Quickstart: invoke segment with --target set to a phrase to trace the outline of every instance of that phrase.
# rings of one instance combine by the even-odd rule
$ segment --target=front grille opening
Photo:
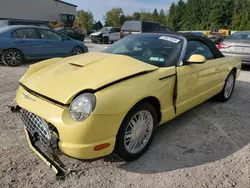
[[[53,149],[57,149],[58,147],[59,137],[59,133],[55,126],[47,122],[38,116],[26,110],[22,109],[21,110],[21,118],[23,121],[31,137],[33,142],[37,142],[43,151],[48,151],[52,148]]]
[[[48,126],[49,126],[49,130],[57,135],[57,136],[59,140],[59,133],[57,129],[53,124],[49,123]]]

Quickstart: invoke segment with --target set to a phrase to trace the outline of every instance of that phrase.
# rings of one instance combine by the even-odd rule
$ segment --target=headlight
[[[86,119],[86,118],[90,116],[91,112],[93,112],[94,109],[96,104],[96,100],[95,96],[91,93],[85,93],[80,95],[74,99],[70,106],[70,116],[71,116],[73,120],[78,121],[82,121]]]

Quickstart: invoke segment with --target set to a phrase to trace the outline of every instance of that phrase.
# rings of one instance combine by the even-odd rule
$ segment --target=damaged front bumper
[[[56,142],[54,140],[53,145],[51,140],[50,143],[49,147],[47,151],[44,151],[44,149],[39,143],[39,139],[31,135],[31,132],[29,128],[28,130],[28,126],[24,120],[23,120],[25,125],[24,128],[24,129],[26,136],[27,141],[29,146],[36,155],[43,161],[54,171],[56,175],[56,179],[62,179],[68,175],[71,171],[65,168],[63,164],[59,159],[59,158],[56,154],[55,148],[51,146],[54,145],[55,145]],[[20,113],[22,109],[18,106],[9,106],[12,113]],[[53,135],[53,133],[50,134],[56,139],[56,135]],[[37,130],[36,130],[34,131],[39,131]]]
[[[67,170],[58,163],[54,159],[49,157],[46,153],[41,150],[34,144],[33,144],[30,136],[29,133],[26,128],[24,128],[26,135],[26,136],[29,146],[38,157],[46,163],[56,174],[56,178],[58,179],[62,179],[67,176],[70,172],[70,170]]]

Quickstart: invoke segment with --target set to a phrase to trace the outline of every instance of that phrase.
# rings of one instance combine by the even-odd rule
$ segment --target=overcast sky
[[[168,10],[172,2],[176,1],[178,0],[63,0],[65,1],[74,4],[78,6],[78,9],[89,10],[93,12],[94,18],[96,21],[101,20],[102,22],[103,15],[112,8],[118,7],[122,8],[125,14],[129,14],[139,10],[139,13],[142,9],[145,11],[153,11],[154,7],[160,10],[162,7],[166,12]]]

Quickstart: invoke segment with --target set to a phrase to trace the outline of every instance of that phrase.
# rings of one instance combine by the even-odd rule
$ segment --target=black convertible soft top
[[[207,45],[210,49],[216,58],[220,58],[225,56],[219,51],[219,50],[216,46],[213,41],[208,38],[197,35],[190,33],[174,32],[164,32],[161,31],[157,32],[153,32],[158,34],[162,33],[163,34],[169,34],[182,36],[186,38],[187,40],[188,41],[192,41],[190,40],[194,41],[195,40],[200,41]]]

